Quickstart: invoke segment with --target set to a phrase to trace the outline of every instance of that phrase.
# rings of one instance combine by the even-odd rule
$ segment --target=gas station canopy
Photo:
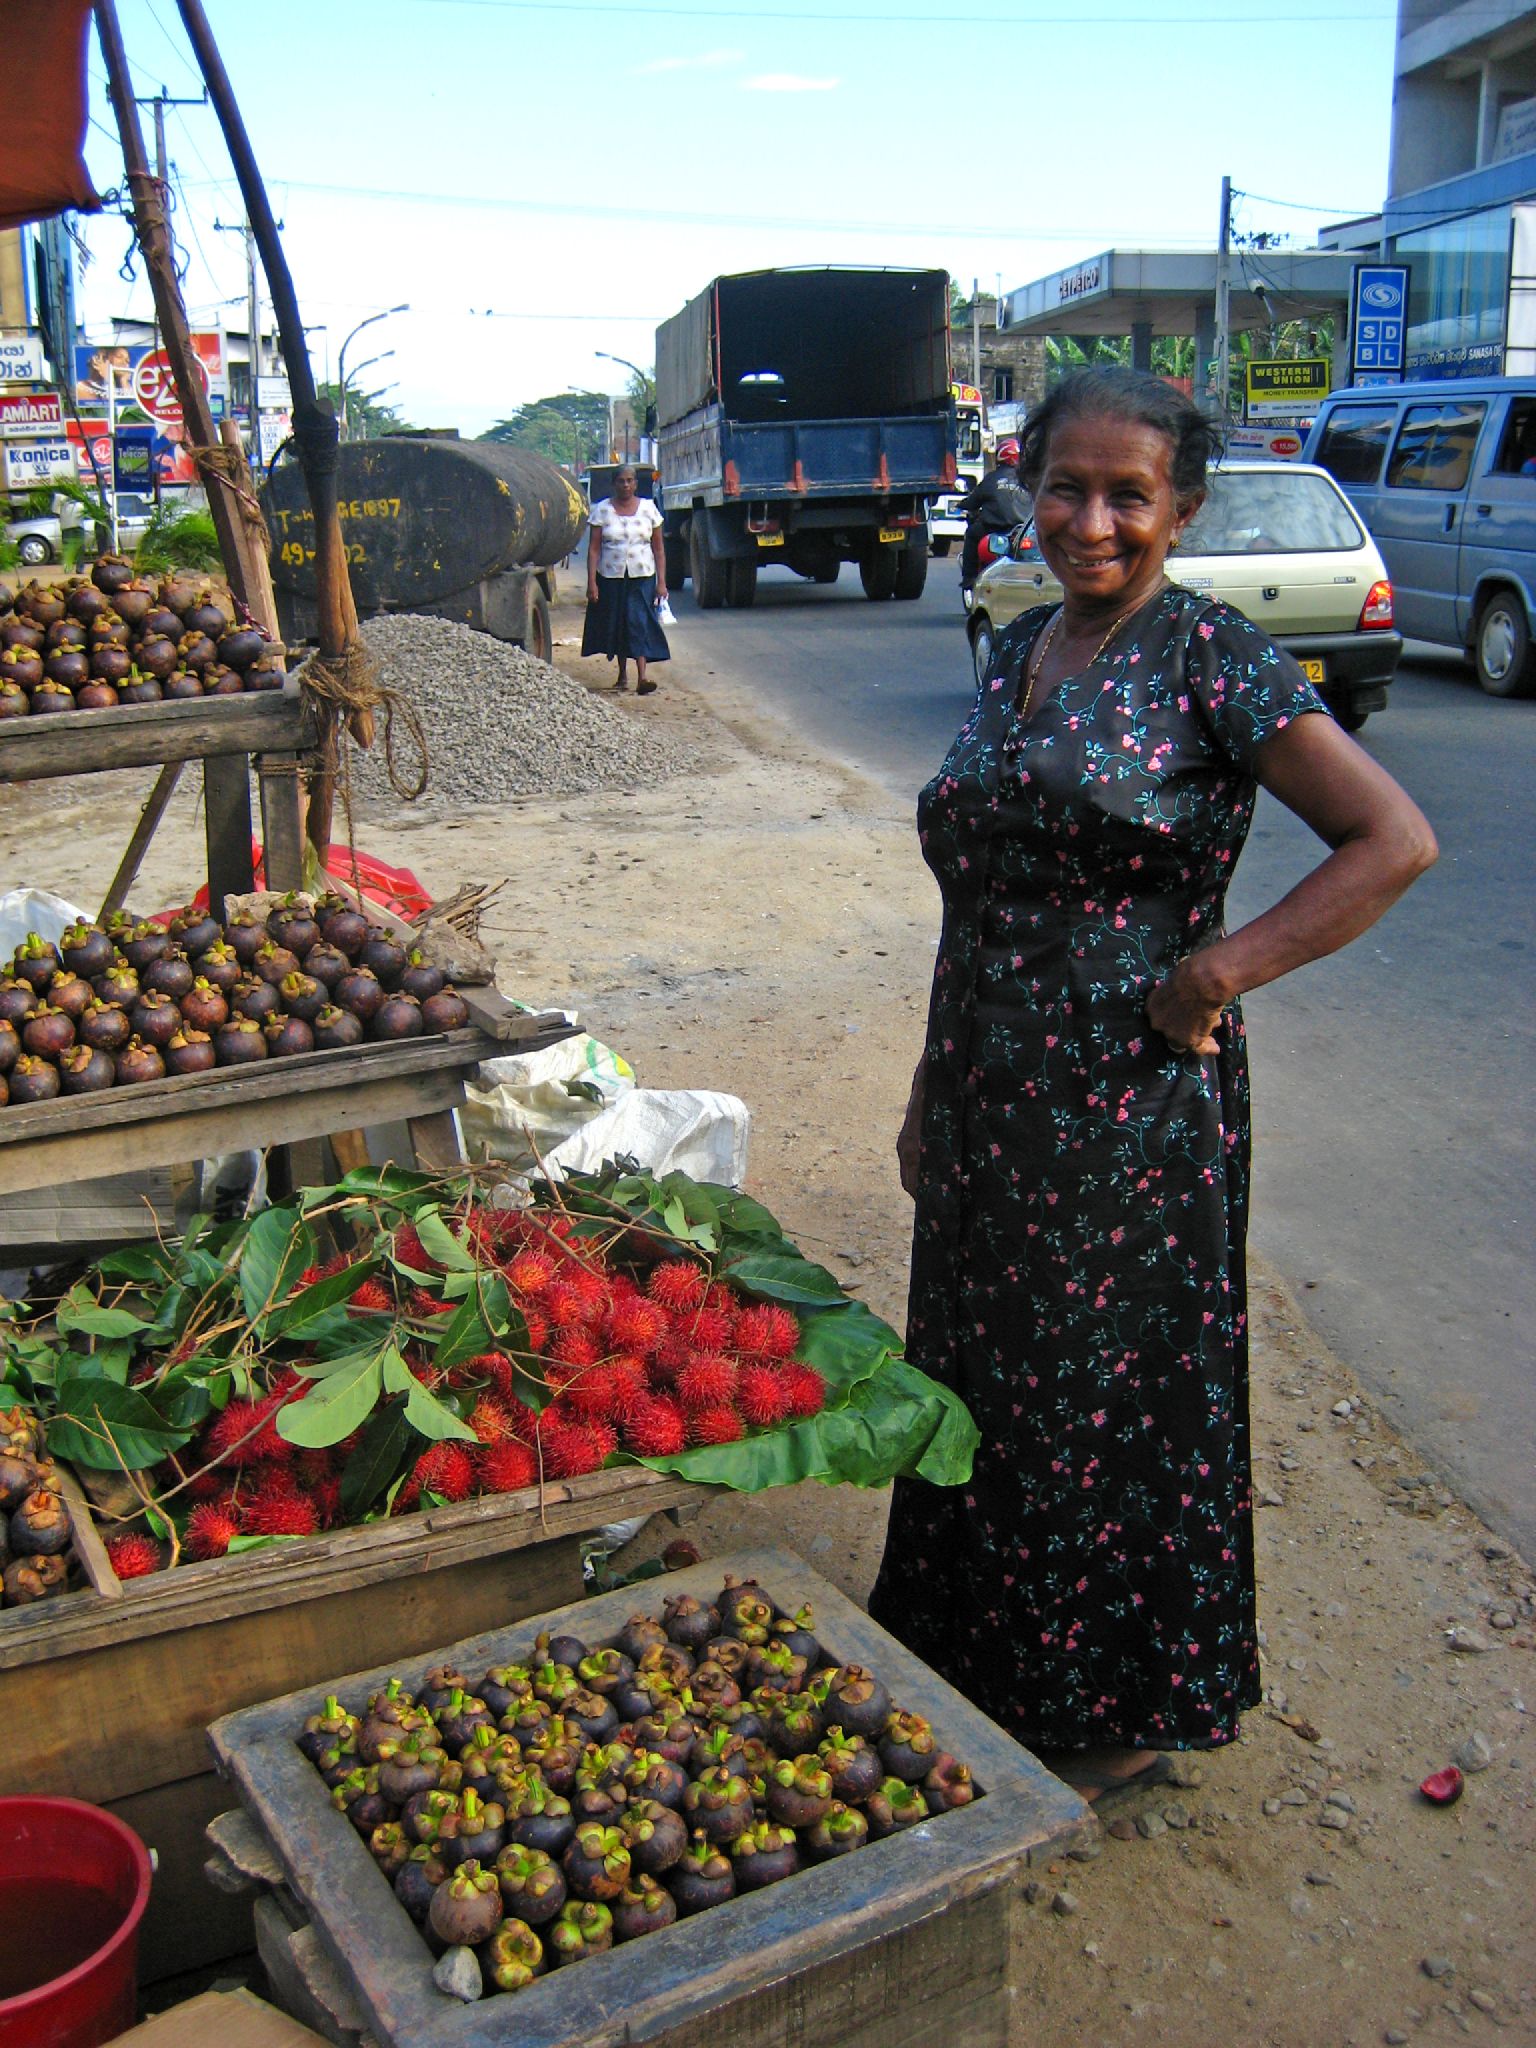
[[[1011,333],[1125,336],[1138,328],[1163,336],[1204,335],[1212,326],[1217,275],[1217,253],[1112,249],[1006,294],[999,307],[998,328]],[[1229,254],[1230,318],[1235,330],[1347,311],[1357,251],[1269,249],[1236,249]]]

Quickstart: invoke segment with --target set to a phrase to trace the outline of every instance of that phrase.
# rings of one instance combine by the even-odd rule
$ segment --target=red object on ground
[[[1419,1789],[1423,1797],[1430,1802],[1439,1805],[1449,1805],[1459,1799],[1464,1789],[1465,1781],[1461,1771],[1456,1765],[1450,1765],[1432,1774],[1423,1781]]]
[[[345,845],[334,843],[329,847],[324,872],[349,888],[360,887],[363,897],[377,903],[402,918],[410,919],[429,908],[433,900],[410,869],[393,867],[361,851],[355,854]],[[252,840],[252,853],[255,887],[266,888],[262,843]],[[206,884],[195,894],[190,907],[205,911],[211,902]],[[175,909],[155,913],[154,921],[167,924]]]
[[[0,2041],[8,2048],[98,2048],[135,2024],[138,1929],[149,1897],[152,1874],[148,1852],[136,1834],[113,1815],[84,1802],[62,1797],[0,1798],[0,1872],[5,1873],[6,1913],[11,1925],[28,1929],[28,1953],[20,1959],[40,1975],[54,1949],[66,1967],[31,1988],[0,2000]],[[69,1963],[90,1938],[91,1928],[103,1937],[70,1968]],[[29,1910],[18,1887],[35,1887],[35,1910]]]

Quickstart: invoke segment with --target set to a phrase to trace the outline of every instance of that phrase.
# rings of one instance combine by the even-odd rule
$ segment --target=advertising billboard
[[[182,448],[183,430],[181,411],[166,350],[137,343],[77,347],[74,356],[75,397],[92,440],[107,444],[102,459],[104,470],[111,461],[108,415],[114,412],[118,425],[151,428],[151,461],[161,484],[191,484],[197,480],[195,467]],[[190,336],[195,360],[215,418],[223,412],[227,397],[221,337],[217,332],[196,332]]]
[[[1250,359],[1246,366],[1246,411],[1249,421],[1313,415],[1332,388],[1332,365],[1328,357],[1283,359]]]

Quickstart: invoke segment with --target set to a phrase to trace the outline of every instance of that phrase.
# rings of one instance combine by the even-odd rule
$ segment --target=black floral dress
[[[1084,671],[1051,690],[1024,727],[1016,719],[1023,665],[1050,608],[1030,610],[1006,629],[974,710],[918,806],[922,846],[946,906],[930,1013],[908,1333],[912,1361],[964,1394],[982,1433],[972,1483],[958,1490],[899,1480],[872,1614],[1005,1727],[1034,1748],[1209,1746],[1229,1741],[1258,1694],[1247,1411],[1245,1269],[1249,1118],[1244,1030],[1236,1003],[1223,1018],[1220,1055],[1176,1054],[1145,1018],[1147,994],[1180,958],[1221,933],[1225,892],[1252,818],[1254,751],[1296,716],[1324,709],[1294,661],[1237,612],[1167,585]]]

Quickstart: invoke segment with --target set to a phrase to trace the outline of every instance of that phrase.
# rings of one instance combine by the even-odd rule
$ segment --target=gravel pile
[[[413,704],[426,731],[431,777],[419,807],[438,811],[495,805],[513,798],[647,787],[695,768],[696,752],[634,716],[608,709],[585,688],[522,650],[458,623],[401,613],[374,619],[362,626],[363,641],[379,666],[381,681]],[[371,750],[352,749],[352,784],[355,798],[395,804],[384,763],[381,717],[378,738]],[[416,754],[402,721],[397,718],[394,737],[397,771],[407,786],[416,778]]]

